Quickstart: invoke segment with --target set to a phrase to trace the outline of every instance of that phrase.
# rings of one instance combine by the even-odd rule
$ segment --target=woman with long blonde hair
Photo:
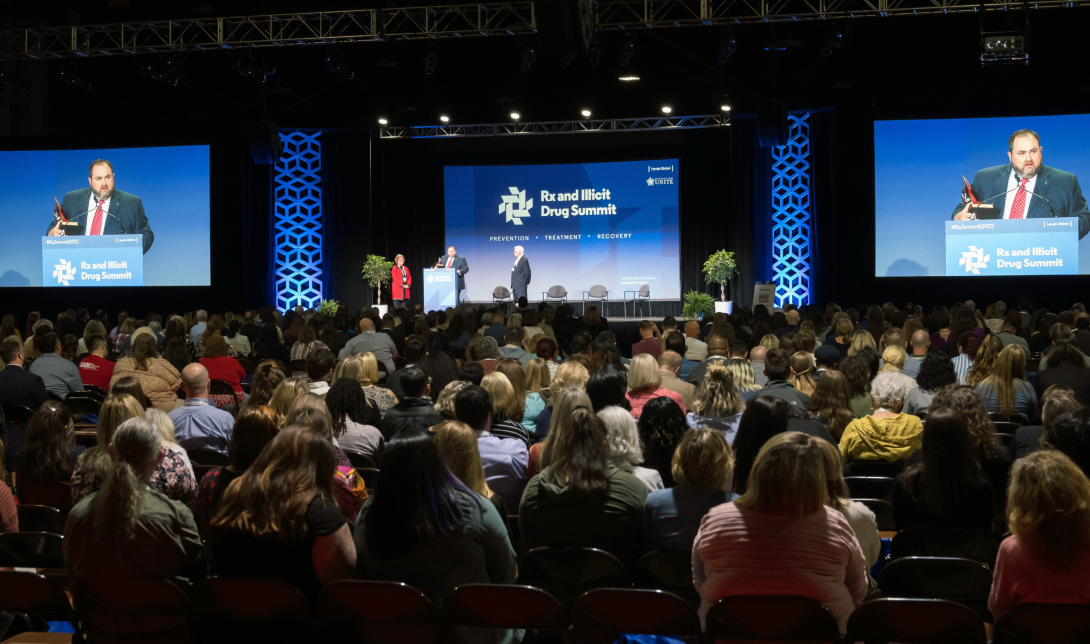
[[[890,346],[885,348],[882,354],[883,366],[879,369],[879,373],[893,372],[899,374],[903,372],[903,368],[907,359],[907,354],[904,348],[899,346]]]
[[[866,330],[861,330],[855,332],[851,339],[849,347],[847,351],[847,356],[850,357],[855,355],[864,348],[868,348],[875,350],[877,346],[875,342],[874,338],[870,332]]]
[[[703,382],[694,394],[692,410],[685,416],[688,426],[692,428],[707,427],[715,429],[721,432],[728,444],[733,443],[745,405],[734,382],[731,372],[722,360],[709,363]]]
[[[283,427],[294,402],[300,396],[309,393],[310,388],[306,377],[291,377],[283,380],[275,389],[269,402],[269,406],[275,412],[278,425]]]
[[[762,388],[756,383],[754,371],[749,362],[742,360],[729,360],[724,363],[731,376],[736,387],[740,393],[758,390]]]
[[[855,330],[855,326],[851,319],[850,315],[842,311],[835,314],[831,323],[834,329],[835,335],[831,343],[840,353],[840,359],[846,358],[850,349],[852,335]]]
[[[173,502],[157,490],[154,479],[162,453],[162,440],[158,429],[144,418],[134,416],[119,425],[112,434],[108,449],[111,466],[99,489],[71,510],[65,526],[65,558],[72,582],[87,578],[115,575],[120,571],[134,570],[188,584],[196,572],[202,546],[192,514],[180,504]]]
[[[1001,340],[995,335],[988,335],[981,343],[977,351],[976,356],[966,375],[966,384],[975,387],[989,377],[993,375],[999,355],[1004,346]]]
[[[490,394],[493,406],[490,432],[500,438],[516,438],[526,443],[528,448],[532,441],[532,435],[521,422],[524,412],[525,398],[518,396],[510,381],[505,374],[499,371],[495,371],[484,376],[481,383],[481,387]]]
[[[1090,603],[1090,480],[1072,460],[1059,451],[1039,451],[1017,461],[1012,469],[1008,493],[1007,518],[1011,536],[1003,541],[1000,547],[988,607],[996,620],[1019,603]]]
[[[788,380],[798,391],[808,396],[813,394],[816,386],[814,375],[815,360],[813,355],[809,351],[801,350],[791,356],[790,363],[791,371]]]
[[[1033,388],[1025,379],[1026,354],[1020,346],[1011,344],[1005,347],[999,353],[994,369],[990,375],[978,384],[976,388],[989,412],[996,412],[1009,419],[1012,413],[1022,414],[1027,418],[1035,418],[1038,404],[1036,393]]]
[[[127,394],[115,394],[107,397],[100,407],[96,446],[90,448],[80,455],[70,481],[72,490],[73,504],[78,502],[101,488],[113,469],[109,446],[118,427],[131,418],[145,418],[145,412],[142,405],[133,397]],[[170,498],[188,503],[194,498],[196,491],[196,482],[192,472],[181,457],[175,452],[167,451],[154,472],[151,483],[153,487]]]
[[[773,334],[769,333],[762,337],[757,345],[769,350],[779,348],[780,344],[779,338]]]
[[[373,353],[367,352],[359,355],[361,363],[360,383],[367,398],[380,410],[380,417],[384,418],[387,411],[399,402],[395,394],[389,389],[376,384],[380,378],[377,359]]]
[[[476,433],[467,424],[457,421],[448,421],[436,426],[433,441],[451,472],[471,491],[491,501],[498,511],[505,517],[513,512],[517,512],[517,507],[510,508],[508,503],[487,485],[480,455]]]
[[[842,372],[830,370],[825,372],[817,382],[808,404],[808,410],[812,419],[821,423],[828,430],[835,440],[839,440],[845,429],[855,418],[851,405],[852,394],[850,384]]]

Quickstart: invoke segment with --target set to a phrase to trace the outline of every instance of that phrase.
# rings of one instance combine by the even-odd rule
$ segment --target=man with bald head
[[[699,388],[702,383],[708,366],[716,361],[724,364],[730,360],[728,353],[729,347],[729,343],[726,337],[719,334],[713,334],[707,338],[708,357],[705,361],[695,367],[685,380]]]
[[[206,311],[202,309],[197,311],[195,315],[197,322],[190,330],[190,338],[195,346],[201,344],[203,333],[207,326],[208,315]],[[118,326],[120,327],[120,321]]]
[[[369,352],[373,353],[377,361],[384,365],[387,374],[393,373],[396,369],[394,362],[398,355],[395,343],[386,333],[376,333],[375,325],[372,319],[365,316],[359,323],[359,333],[347,343],[337,356],[342,359],[350,356]]]
[[[169,414],[175,428],[175,437],[180,446],[188,450],[203,448],[212,449],[226,454],[233,431],[234,419],[230,413],[217,409],[209,397],[209,375],[207,369],[198,362],[186,366],[181,373],[182,384],[187,396],[183,406],[176,409]]]
[[[903,374],[915,379],[918,375],[923,361],[926,357],[930,346],[930,334],[925,330],[921,329],[914,332],[910,339],[910,344],[911,352],[907,357],[904,366],[902,370]]]
[[[768,379],[764,372],[765,360],[767,352],[767,348],[759,345],[752,348],[749,353],[749,359],[750,365],[754,372],[755,383],[763,388],[767,383]]]
[[[788,333],[798,333],[800,329],[800,313],[796,308],[785,312],[785,315],[787,326],[781,328],[774,331],[774,333],[778,338]]]
[[[692,320],[687,322],[684,327],[686,348],[686,351],[683,357],[688,360],[699,362],[706,360],[708,356],[708,345],[699,338],[701,329],[699,322]]]

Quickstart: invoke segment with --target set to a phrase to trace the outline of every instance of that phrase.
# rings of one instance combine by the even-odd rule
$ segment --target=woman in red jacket
[[[404,301],[410,299],[410,289],[412,280],[409,270],[405,265],[405,258],[402,254],[395,255],[395,264],[392,270],[392,304],[394,310],[405,306]]]
[[[235,403],[240,409],[245,401],[245,394],[240,382],[246,377],[245,371],[238,360],[228,355],[227,343],[224,338],[217,333],[209,337],[204,343],[204,353],[199,362],[207,369],[210,380],[223,380],[229,383],[235,392],[233,397],[222,395],[215,395],[209,396],[217,407],[228,407]]]

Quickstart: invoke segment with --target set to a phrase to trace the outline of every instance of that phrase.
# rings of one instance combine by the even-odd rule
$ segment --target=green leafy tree
[[[368,255],[361,272],[363,280],[372,288],[377,290],[377,294],[376,304],[381,305],[381,298],[382,286],[390,284],[392,276],[392,269],[394,262],[386,260],[384,257],[376,255]]]
[[[726,301],[727,286],[727,282],[737,274],[736,265],[733,252],[723,250],[719,250],[708,258],[703,267],[703,272],[706,276],[708,282],[718,283],[721,287],[721,301]]]

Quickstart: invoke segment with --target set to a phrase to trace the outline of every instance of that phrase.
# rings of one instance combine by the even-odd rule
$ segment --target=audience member
[[[671,470],[676,486],[649,493],[645,504],[644,529],[645,542],[648,550],[690,552],[703,518],[713,507],[736,500],[740,496],[724,490],[730,487],[734,463],[732,449],[719,431],[708,428],[695,428],[685,433],[672,458]]]
[[[987,608],[997,620],[1017,604],[1090,603],[1090,480],[1069,458],[1055,451],[1041,451],[1019,460],[1012,470],[1008,496],[1007,515],[1011,536],[1003,541],[1000,547]]]
[[[360,369],[359,382],[366,396],[379,411],[384,420],[389,410],[400,401],[391,390],[378,384],[380,377],[378,366],[378,358],[372,353],[368,352],[358,355],[360,362]]]
[[[657,359],[662,388],[675,392],[681,397],[682,403],[687,410],[692,408],[694,395],[696,390],[695,386],[683,380],[680,376],[680,370],[683,360],[680,354],[671,349],[663,352]]]
[[[491,397],[485,389],[472,385],[459,391],[455,398],[455,412],[457,420],[470,426],[477,433],[479,450],[488,485],[506,498],[516,499],[518,495],[511,492],[519,492],[526,478],[529,456],[526,441],[511,439],[502,439],[490,433],[493,406]]]
[[[29,372],[40,377],[44,383],[46,390],[63,400],[73,391],[83,391],[83,386],[78,367],[61,355],[62,347],[60,338],[55,333],[47,333],[36,338],[35,345],[42,354],[29,366]]]
[[[41,482],[45,483],[69,481],[76,462],[84,447],[74,445],[74,425],[71,412],[65,404],[57,401],[45,401],[28,421],[22,449],[15,456],[15,483]]]
[[[685,323],[684,327],[686,350],[684,357],[689,360],[696,362],[702,362],[708,358],[708,345],[704,342],[700,340],[700,323],[694,320],[690,320]]]
[[[1060,416],[1053,421],[1041,438],[1041,446],[1045,448],[1060,451],[1073,461],[1085,473],[1090,471],[1090,408],[1082,407],[1076,410]]]
[[[830,506],[820,440],[795,431],[772,437],[760,451],[754,463],[747,490],[739,500],[712,508],[702,522],[693,546],[693,580],[701,599],[699,612],[702,622],[715,601],[729,595],[791,595],[811,597],[826,606],[839,623],[842,634],[855,605],[862,602],[868,591],[866,564],[853,528],[843,514]]]
[[[227,326],[227,330],[224,336],[225,343],[232,348],[237,356],[245,357],[249,356],[252,352],[251,342],[247,335],[241,332],[241,322],[237,319],[229,322]]]
[[[851,391],[849,382],[842,372],[829,370],[817,382],[814,392],[809,401],[808,408],[810,419],[821,423],[835,441],[839,442],[845,429],[855,418],[851,405]]]
[[[912,463],[899,475],[893,493],[893,509],[894,519],[899,530],[922,526],[933,527],[958,527],[990,532],[993,522],[993,497],[992,488],[984,476],[973,448],[967,420],[949,408],[935,408],[930,413],[923,429],[922,458]]]
[[[499,348],[497,340],[494,337],[486,336],[477,343],[477,349],[479,356],[478,363],[483,371],[483,376],[493,372],[498,367]]]
[[[405,397],[386,412],[382,428],[386,441],[390,442],[406,431],[427,433],[429,428],[442,422],[443,418],[436,410],[430,396],[431,386],[427,375],[418,365],[404,370],[401,377],[401,384]]]
[[[916,386],[910,389],[905,398],[903,410],[906,414],[922,417],[926,414],[933,398],[943,388],[957,384],[957,375],[954,368],[954,363],[942,353],[930,353],[919,365],[916,380]]]
[[[505,374],[498,370],[485,376],[482,382],[481,386],[489,395],[492,401],[492,419],[490,431],[493,435],[501,439],[510,438],[521,440],[526,443],[527,447],[532,443],[532,434],[520,423],[524,413],[525,397],[519,395]]]
[[[550,380],[555,377],[557,369],[559,368],[558,357],[558,348],[555,341],[550,338],[545,338],[538,341],[535,347],[535,354],[537,358],[544,360],[548,369]]]
[[[456,421],[447,421],[436,426],[434,433],[434,443],[449,470],[472,492],[492,502],[502,518],[517,513],[517,504],[512,504],[489,488],[487,484],[478,446],[477,435],[467,424]]]
[[[1090,405],[1090,367],[1086,367],[1086,357],[1078,347],[1069,328],[1064,325],[1055,325],[1064,327],[1060,332],[1054,329],[1053,336],[1059,335],[1063,340],[1054,343],[1048,354],[1047,368],[1042,368],[1038,371],[1037,392],[1042,392],[1053,384],[1063,384],[1071,388],[1080,404],[1084,406]]]
[[[111,380],[111,388],[116,381],[123,377],[134,377],[140,384],[143,391],[153,405],[169,413],[179,405],[176,393],[182,384],[180,373],[167,361],[158,356],[156,349],[155,337],[149,334],[138,336],[133,343],[133,353],[131,357],[118,359]]]
[[[278,433],[239,478],[224,490],[218,509],[212,520],[207,550],[214,574],[221,577],[263,577],[283,580],[298,588],[310,598],[315,598],[323,585],[355,576],[356,549],[352,542],[351,529],[335,502],[334,479],[338,459],[330,442],[319,433],[303,427],[291,426]]]
[[[523,368],[524,411],[523,424],[532,435],[538,435],[537,421],[545,408],[552,376],[544,359],[536,358],[526,364]]]
[[[638,325],[638,330],[641,340],[633,344],[631,348],[631,354],[634,358],[641,354],[650,354],[653,358],[657,359],[663,350],[662,339],[659,333],[657,326],[649,320],[642,320]]]
[[[471,384],[469,382],[461,380],[457,380],[448,384],[439,395],[434,406],[436,410],[444,421],[448,421],[455,420],[456,416],[454,405],[454,401],[458,392]]]
[[[853,421],[846,427],[840,440],[840,451],[846,461],[861,460],[883,460],[888,462],[903,461],[919,448],[923,428],[920,418],[901,412],[907,392],[907,380],[895,373],[885,373],[877,376],[871,385],[870,397],[875,411],[871,414]]]
[[[748,392],[757,391],[762,387],[756,383],[754,370],[750,363],[746,360],[732,359],[723,363],[729,371],[740,394],[744,399]],[[763,362],[761,367],[763,376]]]
[[[299,330],[295,342],[292,346],[290,352],[290,357],[292,361],[301,360],[305,361],[315,350],[322,349],[330,350],[329,346],[325,343],[318,340],[315,328],[310,324],[303,324]]]
[[[331,415],[336,445],[342,449],[347,449],[359,452],[371,458],[376,464],[380,461],[384,440],[379,428],[381,421],[378,410],[369,404],[364,392],[357,383],[347,378],[334,383],[325,397],[325,401]]]
[[[791,416],[797,418],[804,417],[809,401],[809,396],[797,390],[788,379],[791,373],[790,356],[784,349],[772,349],[766,353],[763,371],[768,380],[760,391],[760,395],[780,398],[788,403]]]
[[[10,488],[5,484],[0,487],[0,534],[10,532],[19,532],[18,507],[15,499]]]
[[[586,382],[586,392],[592,404],[592,408],[596,413],[609,406],[618,406],[630,412],[631,407],[627,398],[627,378],[625,374],[611,365],[605,365],[593,374]]]
[[[745,494],[751,469],[762,446],[772,437],[787,431],[789,409],[787,403],[781,399],[768,396],[760,396],[750,401],[742,415],[736,435],[732,445],[735,458],[734,474],[731,489],[740,494]]]
[[[202,364],[191,364],[182,371],[182,383],[186,393],[186,399],[182,406],[170,412],[170,418],[174,423],[178,443],[187,451],[201,448],[212,449],[226,454],[234,425],[234,419],[230,413],[216,408],[209,396],[209,373]]]
[[[625,408],[617,406],[608,406],[596,412],[608,432],[610,460],[613,466],[632,474],[643,483],[651,491],[663,489],[663,482],[659,473],[655,470],[639,466],[644,460],[643,450],[636,421]]]
[[[719,361],[725,362],[730,360],[728,353],[729,343],[725,337],[720,334],[708,335],[707,342],[708,357],[691,371],[686,379],[686,381],[695,386],[699,387],[703,379],[709,365],[713,364]],[[758,359],[751,350],[751,360],[755,361]],[[763,354],[759,355],[763,360]]]
[[[395,369],[394,361],[398,355],[396,347],[392,339],[387,335],[376,332],[373,320],[365,316],[359,323],[359,333],[351,339],[339,353],[339,358],[345,358],[352,355],[364,353],[372,353],[377,361],[383,363],[387,374],[393,373]]]
[[[639,434],[644,450],[644,461],[648,467],[658,471],[665,487],[672,487],[674,483],[671,470],[672,457],[682,437],[689,429],[684,410],[673,400],[667,397],[658,397],[648,401],[638,421]]]
[[[164,457],[160,435],[154,426],[143,418],[134,417],[118,425],[105,445],[100,443],[101,456],[111,462],[98,489],[75,504],[67,518],[64,534],[66,567],[72,584],[90,578],[141,576],[171,579],[185,586],[198,579],[198,563],[202,550],[202,544],[191,512],[184,504],[165,495],[157,489],[155,474],[161,470]]]
[[[812,354],[804,350],[800,350],[789,357],[790,373],[787,380],[798,392],[809,396],[813,394],[816,384],[814,376],[815,362]]]
[[[632,416],[638,419],[642,413],[644,407],[649,401],[659,397],[665,397],[672,400],[685,412],[686,408],[681,394],[662,387],[662,380],[656,359],[649,354],[639,354],[634,357],[629,368],[628,382],[629,390],[626,395],[631,407]]]
[[[283,345],[278,327],[273,324],[264,324],[260,329],[260,334],[254,348],[255,357],[259,360],[275,360],[284,365],[290,364],[290,354],[287,348]],[[342,355],[347,347],[341,351]]]
[[[1015,431],[1014,452],[1014,458],[1022,458],[1043,448],[1042,441],[1044,434],[1048,432],[1054,420],[1067,413],[1077,410],[1082,406],[1076,399],[1073,391],[1065,385],[1054,384],[1046,389],[1042,394],[1041,403],[1041,425],[1020,427]]]
[[[745,405],[734,384],[733,378],[724,364],[716,364],[710,366],[700,387],[697,391],[690,411],[685,418],[690,428],[709,427],[722,433],[728,444],[733,444]]]
[[[365,578],[408,583],[438,602],[457,586],[480,583],[513,584],[516,578],[516,557],[507,534],[505,518],[494,506],[477,495],[458,479],[444,463],[437,446],[424,435],[412,435],[391,443],[386,458],[388,466],[381,469],[378,488],[358,518],[355,531],[359,560],[359,575]]]
[[[182,460],[186,467],[196,480],[195,472],[186,450],[179,445],[176,438],[174,425],[168,414],[154,407],[146,407],[145,412],[145,417],[159,432],[163,445],[163,449],[172,453]]]
[[[865,564],[868,570],[876,564],[881,554],[882,546],[875,514],[863,503],[851,500],[851,494],[843,475],[844,467],[841,455],[834,444],[824,440],[819,440],[814,443],[821,451],[823,457],[825,481],[828,493],[828,505],[842,514],[851,527],[859,543]]]
[[[88,354],[82,357],[78,365],[80,378],[84,385],[96,386],[104,391],[109,391],[111,378],[116,364],[106,358],[107,350],[105,338],[99,334],[88,339],[89,349]]]
[[[427,340],[421,336],[413,334],[405,338],[404,349],[405,367],[389,373],[386,382],[387,386],[393,393],[398,400],[404,399],[404,393],[401,387],[400,378],[406,369],[421,362],[427,354]]]
[[[537,419],[537,429],[535,433],[535,441],[544,440],[550,430],[556,400],[559,392],[566,388],[575,388],[583,391],[588,387],[589,374],[588,369],[582,364],[569,360],[562,364],[557,371],[555,378],[551,381],[549,389],[549,397],[546,402],[546,406]],[[627,381],[625,377],[624,386],[627,390]],[[623,370],[616,373],[623,375]]]
[[[112,470],[111,458],[108,449],[115,431],[123,422],[133,418],[144,418],[144,409],[136,399],[126,394],[109,395],[102,404],[99,414],[97,429],[97,443],[79,456],[70,481],[72,492],[73,503],[77,503],[91,494],[98,491],[109,477]],[[170,498],[188,504],[195,495],[196,482],[191,471],[184,461],[174,453],[166,451],[151,478],[153,488]]]
[[[1029,419],[1037,416],[1037,395],[1033,388],[1025,379],[1025,371],[1026,353],[1016,347],[1008,345],[1001,350],[992,373],[978,384],[976,388],[989,412],[999,413],[1005,418],[1011,418],[1011,414],[1020,414]]]
[[[246,396],[241,383],[246,377],[246,372],[236,358],[228,355],[228,345],[223,337],[217,334],[210,337],[204,344],[203,356],[199,359],[199,364],[205,367],[210,379],[223,381],[230,385],[234,393],[233,396],[218,394],[210,395],[209,398],[219,407],[240,408],[245,402]]]
[[[458,380],[464,381],[474,385],[479,386],[485,374],[482,366],[477,362],[468,362],[459,368],[458,375]]]
[[[287,426],[298,426],[305,427],[319,434],[333,446],[336,459],[334,493],[334,499],[346,519],[353,523],[368,494],[363,479],[357,473],[353,464],[349,458],[335,443],[332,419],[324,400],[315,394],[307,393],[297,398],[293,404],[286,421]]]
[[[23,343],[15,337],[6,337],[0,344],[0,357],[5,365],[4,369],[0,372],[0,403],[25,406],[34,411],[49,398],[43,379],[39,376],[24,369],[24,352]]]
[[[153,407],[150,401],[144,393],[141,384],[137,379],[130,376],[125,376],[116,380],[108,392],[111,394],[127,394],[135,398],[141,404],[142,408],[146,410]]]
[[[514,359],[519,361],[521,365],[524,365],[534,357],[522,347],[525,336],[525,330],[520,326],[512,326],[506,328],[504,335],[504,346],[499,350],[498,355],[500,359]]]
[[[253,406],[266,406],[270,404],[273,394],[277,387],[287,376],[280,363],[274,360],[264,360],[256,366],[250,386],[249,397],[246,404]]]
[[[993,335],[989,335],[982,341],[976,354],[975,358],[966,375],[965,383],[975,387],[994,374],[1000,353],[1004,347],[1001,341]]]
[[[581,404],[574,407],[566,422],[556,424],[549,436],[544,468],[530,480],[522,497],[519,512],[519,523],[524,541],[529,548],[545,546],[557,548],[572,547],[601,549],[616,556],[627,565],[634,563],[645,550],[642,537],[643,509],[648,493],[647,487],[632,474],[611,464],[609,456],[609,438],[603,422],[592,412],[586,395],[576,391]]]
[[[332,353],[326,347],[319,347],[309,352],[305,360],[305,369],[308,380],[310,392],[323,397],[328,392],[333,375],[333,371],[336,361]],[[378,378],[376,366],[375,381]]]
[[[310,392],[306,377],[291,377],[283,380],[276,388],[269,403],[276,415],[278,425],[282,427],[286,426],[286,419],[296,399]]]
[[[588,369],[591,373],[605,365],[610,364],[622,371],[626,371],[628,362],[621,355],[617,347],[615,334],[609,331],[601,331],[594,339],[590,351],[590,365]]]

